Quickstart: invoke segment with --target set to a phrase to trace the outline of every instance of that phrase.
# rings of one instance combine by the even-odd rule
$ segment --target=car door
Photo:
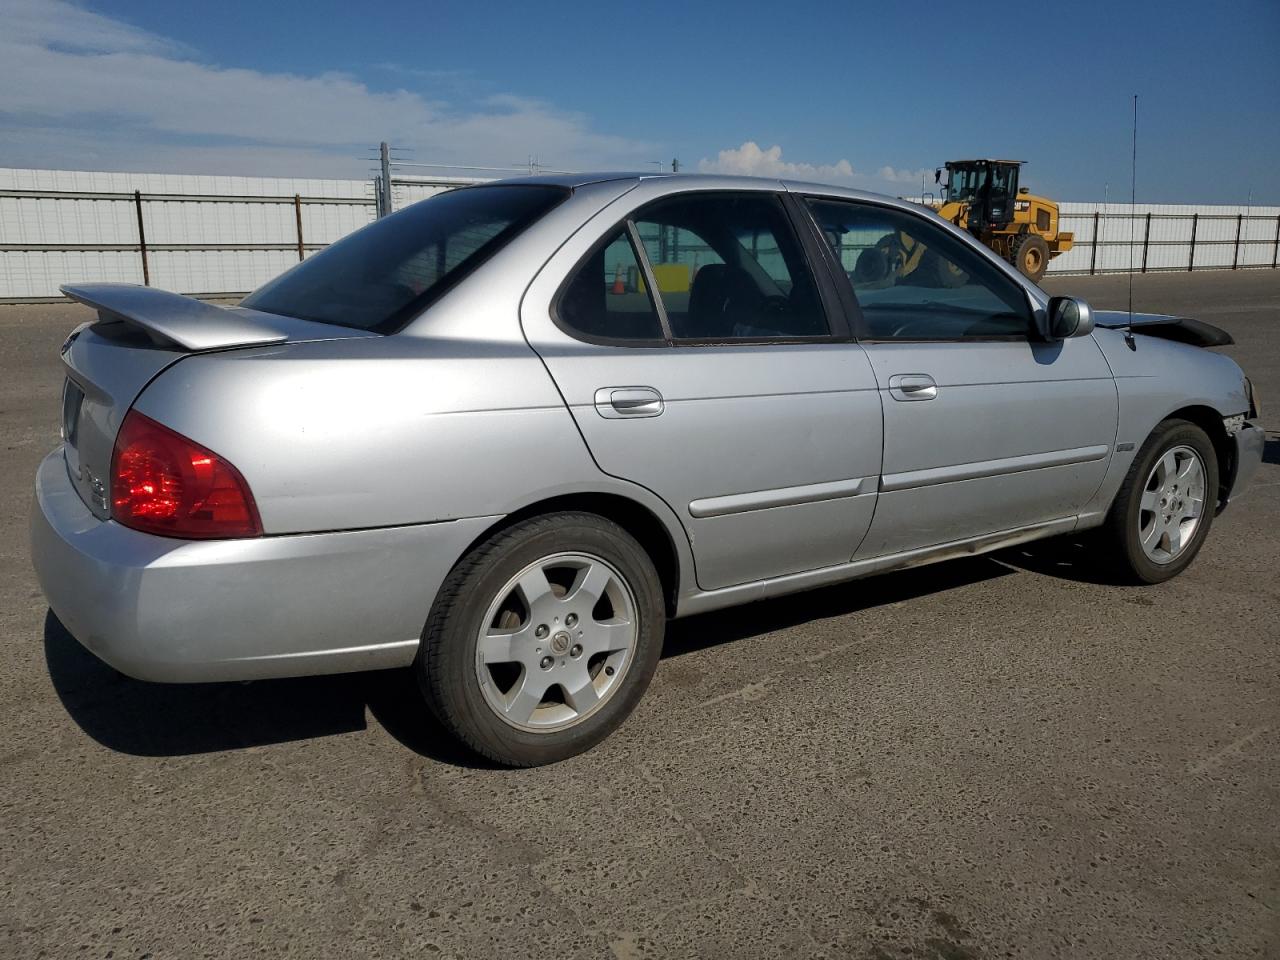
[[[814,273],[809,255],[826,256],[815,236],[802,240],[793,226],[795,213],[776,191],[675,191],[660,181],[646,181],[589,223],[556,254],[535,280],[521,308],[526,335],[556,381],[597,464],[605,472],[641,485],[663,497],[681,519],[693,548],[698,584],[714,589],[846,562],[870,526],[880,469],[881,421],[876,381],[866,355],[852,339],[835,302],[830,272]]]
[[[810,198],[807,203],[857,301],[857,330],[875,373],[884,411],[884,448],[880,495],[873,524],[857,555],[873,557],[1075,517],[1103,480],[1116,438],[1118,401],[1111,370],[1091,336],[1048,343],[1037,336],[1028,292],[986,255],[932,217],[889,205]]]

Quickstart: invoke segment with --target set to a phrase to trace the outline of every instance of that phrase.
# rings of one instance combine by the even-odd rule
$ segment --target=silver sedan
[[[1223,332],[1192,319],[1095,313],[1079,298],[1051,298],[962,232],[915,204],[826,186],[741,178],[610,174],[511,181],[448,192],[376,222],[315,255],[229,309],[127,284],[64,287],[99,313],[64,343],[63,441],[39,467],[32,521],[33,560],[52,610],[87,648],[126,674],[158,682],[245,679],[412,666],[430,709],[473,750],[513,766],[557,761],[598,743],[633,710],[656,669],[667,619],[1056,535],[1090,532],[1099,560],[1128,580],[1155,584],[1183,571],[1260,461],[1264,440],[1250,383],[1231,359],[1203,348],[1230,341]]]

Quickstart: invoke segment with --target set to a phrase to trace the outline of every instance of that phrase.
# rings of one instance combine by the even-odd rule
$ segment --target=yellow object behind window
[[[687,264],[673,263],[671,264],[654,264],[652,268],[658,288],[661,293],[689,292],[691,282],[690,269]],[[644,278],[640,277],[638,283],[640,292],[645,292]]]

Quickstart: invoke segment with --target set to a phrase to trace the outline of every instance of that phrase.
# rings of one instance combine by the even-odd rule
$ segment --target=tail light
[[[236,468],[220,456],[132,409],[126,416],[117,435],[112,457],[110,490],[113,520],[136,530],[164,536],[193,539],[236,538],[262,535],[261,522],[249,487]]]

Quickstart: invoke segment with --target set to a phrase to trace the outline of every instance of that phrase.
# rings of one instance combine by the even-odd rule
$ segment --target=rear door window
[[[661,200],[637,213],[635,221],[675,343],[792,340],[831,336],[817,287],[787,215],[776,196],[760,193],[740,194],[688,193]]]
[[[253,292],[241,305],[257,310],[313,321],[388,333],[400,327],[569,195],[566,189],[542,185],[478,186],[447,192],[418,203],[348,235]]]

